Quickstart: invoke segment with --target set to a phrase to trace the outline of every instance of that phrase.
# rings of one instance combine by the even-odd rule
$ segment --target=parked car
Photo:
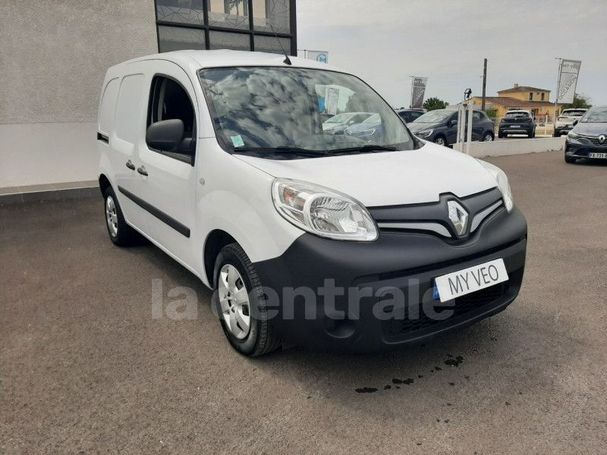
[[[331,349],[367,351],[417,341],[485,318],[506,308],[519,293],[525,264],[527,225],[514,203],[506,174],[494,165],[415,138],[388,104],[361,79],[321,62],[272,54],[215,50],[211,51],[178,51],[133,59],[109,68],[102,86],[97,127],[100,187],[104,200],[104,219],[111,242],[125,247],[141,234],[213,289],[212,303],[228,342],[243,355],[256,356],[275,350],[283,343]],[[371,143],[354,135],[330,135],[323,132],[317,93],[327,86],[342,88],[338,106],[354,105],[381,118]]]
[[[374,113],[360,112],[344,112],[336,115],[323,122],[322,128],[325,133],[336,134],[343,134],[347,127],[360,123],[371,116]]]
[[[360,123],[351,126],[345,129],[344,133],[349,136],[355,137],[363,140],[369,142],[381,137],[384,134],[381,116],[377,112]]]
[[[587,112],[587,109],[579,108],[572,108],[568,109],[564,109],[557,119],[555,123],[554,133],[554,137],[559,137],[563,134],[566,134],[573,129],[575,122],[580,120],[583,115]]]
[[[427,112],[408,125],[408,128],[417,136],[425,140],[433,142],[443,146],[448,146],[454,144],[457,139],[458,112],[451,109],[440,109]],[[494,141],[494,124],[483,111],[475,110],[473,112],[472,137],[472,141]]]
[[[535,138],[536,125],[532,114],[530,111],[522,110],[509,110],[500,121],[498,131],[498,137],[503,138],[515,133],[516,135],[524,134],[531,138]]]
[[[407,123],[411,123],[412,122],[424,114],[426,111],[425,109],[413,108],[401,108],[396,111],[401,118]]]
[[[579,159],[607,160],[607,106],[591,107],[579,121],[574,121],[574,128],[567,134],[565,149],[565,161],[568,163],[574,163]]]

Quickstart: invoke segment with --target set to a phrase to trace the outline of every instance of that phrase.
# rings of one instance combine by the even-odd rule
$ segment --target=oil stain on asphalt
[[[382,389],[385,391],[393,389],[393,384],[395,389],[400,389],[400,384],[409,385],[415,383],[413,378],[400,379],[400,378],[392,378],[392,384],[388,384],[384,385]],[[447,353],[447,358],[444,362],[447,366],[458,367],[462,364],[464,360],[463,356],[459,355],[454,357],[453,355]],[[355,388],[355,392],[363,394],[374,393],[379,391],[379,388],[375,387],[370,387],[367,386],[363,387]],[[442,367],[436,366],[430,371],[432,373],[442,371]],[[419,374],[416,376],[419,378],[423,378],[423,375]],[[453,386],[456,384],[450,381],[449,385]],[[467,380],[470,377],[466,377]]]

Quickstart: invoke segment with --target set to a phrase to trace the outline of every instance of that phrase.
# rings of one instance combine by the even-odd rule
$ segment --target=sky
[[[552,102],[557,78],[558,57],[582,61],[577,92],[589,97],[594,105],[607,104],[607,0],[483,0],[297,0],[298,48],[329,51],[329,63],[359,76],[371,85],[395,107],[408,106],[410,99],[410,76],[428,76],[426,97],[438,97],[452,104],[461,101],[465,88],[470,87],[475,95],[481,95],[483,58],[488,58],[487,96],[497,96],[497,90],[509,88],[515,83],[550,89]]]

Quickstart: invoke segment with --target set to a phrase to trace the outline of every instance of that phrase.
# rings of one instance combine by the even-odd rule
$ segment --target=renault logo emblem
[[[468,212],[456,201],[447,201],[448,211],[448,215],[450,220],[456,231],[459,236],[463,235],[466,232],[468,219]]]
[[[605,135],[600,135],[598,138],[600,144],[604,144],[607,138]]]

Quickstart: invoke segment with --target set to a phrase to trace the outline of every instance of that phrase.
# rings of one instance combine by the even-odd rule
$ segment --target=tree
[[[437,109],[443,109],[447,107],[448,103],[435,97],[430,97],[432,98],[428,98],[423,104],[423,107],[428,111],[436,110]]]
[[[563,108],[589,108],[593,105],[590,104],[590,98],[586,96],[576,93],[575,92],[573,103],[569,104],[563,106]]]

